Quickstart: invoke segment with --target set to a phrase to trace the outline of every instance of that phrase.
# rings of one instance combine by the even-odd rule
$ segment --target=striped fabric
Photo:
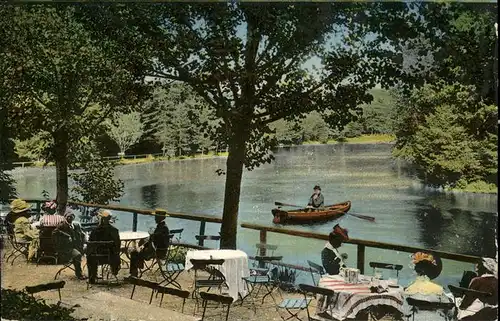
[[[41,219],[40,220],[40,227],[56,227],[59,223],[64,222],[64,217],[56,214],[57,215],[43,215]]]
[[[384,293],[371,293],[370,288],[370,284],[350,284],[344,281],[343,277],[337,276],[325,276],[319,280],[319,286],[333,290],[337,293],[331,297],[318,296],[317,314],[327,313],[336,319],[341,320],[349,318],[355,318],[357,314],[361,311],[371,307],[383,305],[390,306],[402,312],[404,300],[403,299],[403,292],[402,288],[394,289],[389,288],[389,291]],[[359,277],[367,279],[363,275]]]

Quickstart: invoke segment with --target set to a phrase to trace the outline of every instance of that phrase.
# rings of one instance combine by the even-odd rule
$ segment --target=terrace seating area
[[[468,293],[477,294],[487,297],[493,294],[470,290],[451,286],[449,296],[444,302],[441,297],[438,303],[425,297],[409,295],[399,283],[399,274],[406,267],[388,262],[368,262],[367,274],[356,272],[354,277],[346,270],[337,275],[328,275],[321,264],[310,261],[303,271],[308,281],[295,282],[285,277],[288,265],[283,260],[279,246],[262,242],[255,244],[255,253],[248,254],[240,250],[217,250],[219,237],[200,237],[201,233],[190,239],[180,237],[183,229],[172,228],[169,248],[159,249],[164,255],[155,255],[145,263],[137,277],[131,277],[128,272],[130,264],[130,251],[140,240],[149,237],[149,233],[137,231],[121,232],[121,268],[116,278],[110,278],[110,266],[106,263],[100,266],[97,284],[91,284],[77,279],[69,263],[58,260],[57,254],[44,249],[39,252],[48,259],[32,263],[17,258],[26,256],[26,248],[18,244],[12,236],[6,238],[2,260],[3,287],[12,287],[22,289],[33,289],[31,293],[41,297],[74,306],[79,305],[75,313],[85,319],[87,313],[110,316],[130,311],[122,319],[141,319],[139,311],[147,311],[148,315],[159,320],[167,320],[159,316],[163,314],[171,316],[168,320],[427,320],[429,312],[439,316],[438,320],[457,320],[460,299]],[[59,291],[37,292],[54,279],[62,280],[53,288]],[[385,270],[392,276],[383,280],[379,269]],[[213,242],[199,246],[200,239]],[[85,255],[81,265],[87,265]],[[98,306],[99,301],[107,303]]]

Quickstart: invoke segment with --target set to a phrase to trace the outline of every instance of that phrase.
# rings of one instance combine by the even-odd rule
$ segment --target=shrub
[[[58,305],[48,304],[42,299],[35,298],[23,292],[1,288],[1,319],[20,320],[60,320],[69,321],[78,320],[70,316],[74,309],[65,308]]]

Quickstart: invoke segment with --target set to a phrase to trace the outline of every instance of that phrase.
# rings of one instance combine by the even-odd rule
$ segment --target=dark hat
[[[316,190],[316,189],[321,190],[321,187],[319,185],[315,185],[313,189]]]
[[[339,226],[339,224],[337,224],[333,227],[333,231],[331,233],[340,237],[344,240],[343,241],[349,240],[348,234],[348,230]]]

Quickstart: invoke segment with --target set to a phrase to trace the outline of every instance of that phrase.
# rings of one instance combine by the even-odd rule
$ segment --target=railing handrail
[[[425,251],[439,255],[441,258],[470,263],[476,263],[480,261],[480,257],[435,250],[424,249],[415,247],[382,242],[370,241],[350,238],[346,243],[350,244],[361,245],[368,247],[412,253],[420,251]],[[244,228],[269,232],[316,239],[321,240],[328,240],[328,234],[324,234],[295,230],[290,230],[281,228],[271,227],[247,223],[242,223],[240,227]]]
[[[107,205],[87,203],[75,201],[68,201],[68,205],[73,205],[91,207],[106,209],[125,212],[135,213],[143,215],[153,215],[154,210],[148,209],[143,209],[125,206],[119,205]],[[200,214],[187,214],[183,213],[171,212],[167,210],[167,214],[171,217],[195,221],[202,221],[212,223],[222,223],[222,219],[218,217],[211,216]],[[44,202],[48,200],[43,199],[24,199],[27,203],[40,202]]]

